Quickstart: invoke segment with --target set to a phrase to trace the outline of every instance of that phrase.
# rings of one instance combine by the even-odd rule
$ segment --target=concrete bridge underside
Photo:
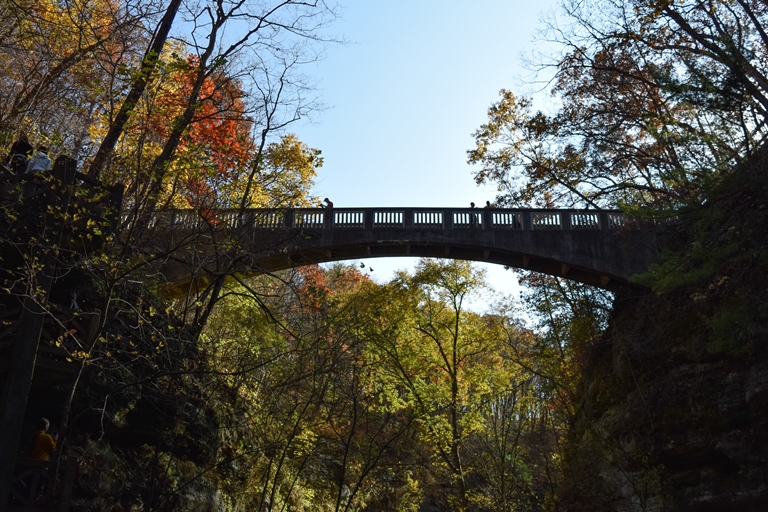
[[[148,252],[170,254],[161,272],[170,283],[180,283],[205,274],[214,275],[224,272],[262,273],[313,264],[354,259],[384,257],[430,257],[459,259],[492,263],[554,275],[609,289],[638,286],[630,281],[633,275],[646,271],[655,254],[655,239],[649,232],[630,227],[618,212],[574,210],[437,209],[395,208],[379,209],[351,209],[257,210],[209,213],[190,211],[161,212],[152,223],[157,231]]]

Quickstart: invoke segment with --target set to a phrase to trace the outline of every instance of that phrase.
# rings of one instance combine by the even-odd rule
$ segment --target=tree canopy
[[[551,92],[558,108],[552,115],[534,111],[531,101],[506,90],[488,112],[488,122],[475,131],[476,147],[468,152],[469,162],[480,166],[475,175],[477,182],[498,182],[503,203],[585,207],[623,207],[631,209],[651,206],[662,210],[701,203],[704,192],[757,149],[765,139],[766,87],[766,5],[759,1],[626,1],[564,2],[564,23],[552,22],[545,36],[559,44],[563,51],[541,65],[552,70]]]

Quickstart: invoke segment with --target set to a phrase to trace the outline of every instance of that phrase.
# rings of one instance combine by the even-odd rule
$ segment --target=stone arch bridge
[[[650,231],[631,224],[618,211],[588,210],[465,208],[318,208],[314,209],[171,210],[156,212],[148,223],[152,231],[143,249],[150,253],[166,255],[161,272],[170,283],[183,283],[203,274],[213,275],[223,272],[263,273],[311,264],[352,259],[401,256],[450,258],[492,263],[559,276],[608,289],[639,286],[629,280],[634,275],[646,271],[656,255],[656,238]]]

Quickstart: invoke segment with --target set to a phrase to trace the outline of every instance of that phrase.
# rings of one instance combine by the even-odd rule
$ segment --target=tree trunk
[[[112,153],[116,144],[124,129],[125,125],[141,97],[151,77],[169,33],[182,0],[172,0],[163,17],[150,47],[146,53],[142,62],[141,71],[134,82],[117,115],[111,124],[108,133],[104,138],[92,161],[87,174],[94,178],[98,178],[107,160]]]

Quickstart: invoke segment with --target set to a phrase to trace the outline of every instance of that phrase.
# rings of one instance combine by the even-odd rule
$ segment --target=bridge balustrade
[[[178,211],[174,219],[173,218],[174,225],[182,228],[193,229],[199,228],[204,226],[204,220],[205,212],[194,212]]]
[[[540,229],[553,229],[557,230],[562,229],[562,218],[560,212],[532,212],[531,217],[531,228],[535,230]]]
[[[509,229],[523,229],[522,214],[519,212],[500,212],[494,211],[491,215],[491,222],[494,228]]]
[[[281,228],[285,226],[285,214],[281,211],[251,211],[252,215],[253,223],[254,228],[264,228],[268,229]]]
[[[620,212],[613,211],[559,210],[445,209],[430,208],[426,209],[375,209],[369,208],[341,209],[251,209],[243,211],[235,210],[172,210],[156,212],[150,220],[150,227],[172,228],[190,230],[214,226],[232,229],[247,227],[255,229],[297,228],[310,229],[336,228],[343,229],[359,229],[372,228],[403,229],[407,228],[428,229],[579,230],[618,230],[626,227],[626,220]]]
[[[404,228],[404,212],[401,210],[376,210],[374,213],[373,225],[377,228],[381,227],[388,228]]]
[[[355,211],[334,211],[334,219],[333,226],[337,228],[365,228],[365,211],[361,210],[357,210]]]
[[[443,222],[443,212],[433,211],[413,211],[413,224],[415,228],[436,228],[441,229],[444,227]]]
[[[613,230],[617,230],[626,227],[626,219],[621,213],[617,212],[607,212],[608,229]]]
[[[198,210],[171,210],[156,212],[150,222],[150,226],[181,228],[182,229],[198,229],[206,226],[206,212]]]
[[[244,222],[243,215],[240,214],[240,212],[233,210],[226,210],[224,211],[218,212],[212,217],[215,218],[215,225],[232,229],[240,227]]]
[[[598,212],[572,212],[570,215],[570,225],[571,229],[600,229],[600,224],[599,216]]]
[[[325,217],[325,211],[311,210],[295,210],[294,217],[294,222],[293,226],[297,228],[320,228],[324,227]]]
[[[470,211],[468,212],[455,212],[453,214],[453,226],[456,228],[481,228],[483,225],[481,212]]]

